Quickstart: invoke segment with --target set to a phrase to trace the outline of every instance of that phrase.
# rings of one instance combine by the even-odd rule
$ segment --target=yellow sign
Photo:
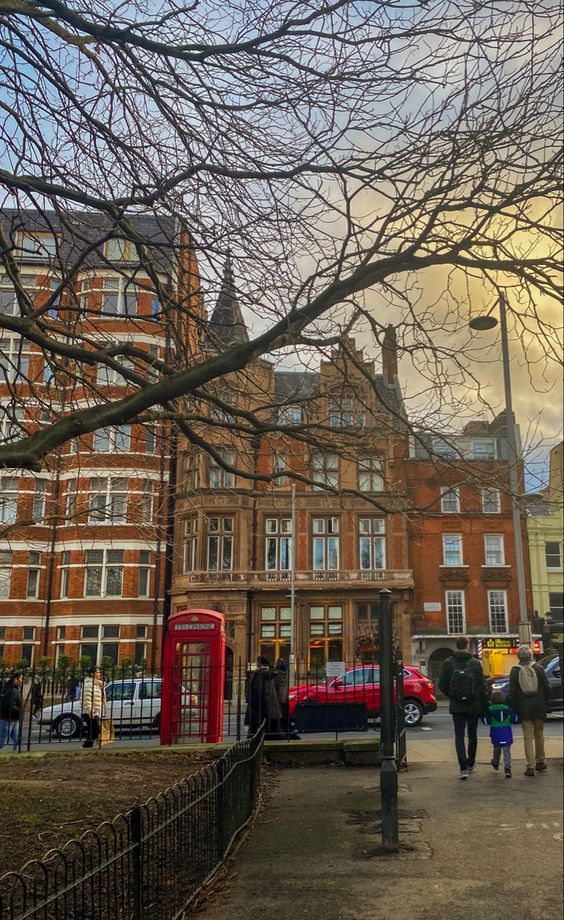
[[[495,650],[515,648],[518,643],[516,639],[509,638],[491,637],[483,640],[483,647],[487,649],[491,649]]]

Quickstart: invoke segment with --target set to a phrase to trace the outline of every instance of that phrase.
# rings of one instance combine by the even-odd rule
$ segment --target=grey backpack
[[[528,664],[520,667],[518,681],[519,679],[519,686],[524,696],[530,697],[535,696],[538,690],[538,676],[533,664]]]

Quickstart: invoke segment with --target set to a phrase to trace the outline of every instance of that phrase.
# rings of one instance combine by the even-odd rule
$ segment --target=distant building
[[[396,641],[409,654],[411,599],[414,586],[408,556],[403,465],[407,444],[403,405],[397,377],[395,333],[389,328],[383,347],[383,373],[349,341],[350,359],[341,348],[321,363],[318,373],[276,370],[268,361],[259,361],[242,373],[230,375],[216,394],[224,405],[210,410],[215,422],[224,422],[224,429],[204,428],[206,440],[234,470],[225,470],[211,457],[180,439],[172,608],[207,607],[222,611],[226,616],[229,664],[245,666],[262,653],[274,663],[280,656],[289,662],[293,629],[293,648],[300,671],[322,672],[354,658],[372,661],[378,653],[376,610],[379,589],[390,588]],[[210,350],[246,338],[247,332],[241,316],[231,270],[227,264],[223,288],[210,322],[211,333],[205,344]],[[269,419],[287,429],[255,438],[244,433],[244,415],[246,410],[255,410],[268,427]],[[273,483],[246,478],[236,472],[245,470],[252,475],[277,474]],[[286,471],[296,473],[295,491]],[[292,544],[296,547],[295,569],[292,573]],[[292,594],[295,590],[295,619],[292,624]]]
[[[482,651],[486,673],[503,674],[512,660],[508,651],[518,645],[519,602],[515,562],[515,548],[504,419],[503,413],[490,423],[477,421],[468,423],[460,434],[452,433],[439,438],[423,432],[411,441],[410,457],[406,464],[409,504],[409,551],[415,585],[412,646],[412,660],[434,678],[438,676],[443,660],[454,652],[456,635],[467,634],[472,638],[472,651]],[[527,555],[526,525],[523,517],[523,534],[527,575],[528,610],[532,610]]]
[[[563,505],[563,478],[564,442],[560,442],[550,453],[550,470],[548,487],[541,492],[527,496],[527,526],[530,551],[533,605],[539,620],[537,627],[545,635],[545,644],[556,641],[561,645],[564,641],[564,570],[563,547],[564,520]]]
[[[9,664],[21,660],[34,663],[44,656],[53,664],[64,654],[74,661],[129,660],[158,664],[165,589],[164,570],[169,462],[167,426],[156,421],[101,430],[71,442],[49,456],[41,473],[0,469],[0,658]],[[176,237],[172,219],[133,214],[128,217],[134,233],[149,246],[146,262],[141,264],[134,241],[115,235],[104,216],[85,213],[68,214],[61,221],[57,214],[4,210],[0,215],[31,308],[41,312],[50,334],[72,341],[88,339],[92,346],[127,341],[149,355],[139,366],[144,377],[150,376],[150,361],[170,355],[180,339],[188,350],[193,346],[187,315],[163,317],[163,291],[172,291],[186,305],[193,305],[197,296],[197,266],[185,236]],[[122,397],[128,385],[116,369],[82,367],[75,377],[73,362],[23,343],[16,333],[3,329],[0,340],[0,440],[5,443],[78,407]],[[7,316],[19,314],[19,305],[7,270],[0,272],[0,311]],[[76,272],[67,275],[79,253],[91,249]],[[183,254],[177,263],[171,247],[179,243]],[[135,360],[122,360],[125,368],[136,369]],[[171,324],[176,336],[169,341]]]

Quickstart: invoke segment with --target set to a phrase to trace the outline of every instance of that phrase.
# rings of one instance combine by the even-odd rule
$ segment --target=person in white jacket
[[[105,703],[106,703],[101,670],[99,667],[94,667],[88,672],[88,676],[84,680],[82,690],[82,718],[87,727],[87,736],[82,748],[91,748],[99,736]]]

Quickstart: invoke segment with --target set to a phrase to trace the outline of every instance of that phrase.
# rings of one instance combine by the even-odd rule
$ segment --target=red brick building
[[[158,662],[165,590],[164,567],[169,460],[167,428],[159,421],[100,430],[76,440],[48,457],[44,470],[36,474],[7,469],[0,470],[0,658],[9,664],[20,660],[36,662],[44,655],[52,664],[62,655],[87,660]],[[102,216],[75,212],[62,222],[57,215],[5,210],[0,216],[31,308],[42,311],[50,333],[102,346],[127,341],[149,356],[139,367],[145,375],[152,359],[162,359],[179,341],[189,351],[194,347],[186,320],[177,314],[162,320],[162,291],[174,292],[179,300],[195,306],[197,295],[197,266],[186,239],[177,240],[172,220],[135,214],[129,218],[135,236],[152,246],[150,270],[140,264],[133,240],[117,236]],[[118,371],[101,367],[75,370],[72,363],[23,343],[16,333],[3,330],[0,340],[0,441],[7,442],[77,407],[117,398],[127,393],[127,382]],[[8,273],[0,273],[0,311],[7,316],[18,314],[19,306]],[[79,253],[86,252],[78,272],[66,274]],[[135,362],[127,360],[122,365],[137,370]],[[175,336],[168,335],[173,323]]]
[[[497,674],[505,670],[509,660],[504,648],[491,653],[487,646],[518,645],[519,600],[515,566],[515,549],[511,501],[508,489],[507,449],[502,414],[491,423],[470,422],[461,433],[438,439],[424,434],[412,444],[411,453],[405,469],[409,502],[414,510],[409,512],[409,553],[415,586],[413,615],[412,660],[436,678],[443,660],[454,650],[456,635],[466,633],[472,637],[474,651],[480,639],[483,644],[485,669]],[[528,609],[532,611],[529,568],[526,563]],[[527,533],[523,522],[523,543],[527,553]]]

